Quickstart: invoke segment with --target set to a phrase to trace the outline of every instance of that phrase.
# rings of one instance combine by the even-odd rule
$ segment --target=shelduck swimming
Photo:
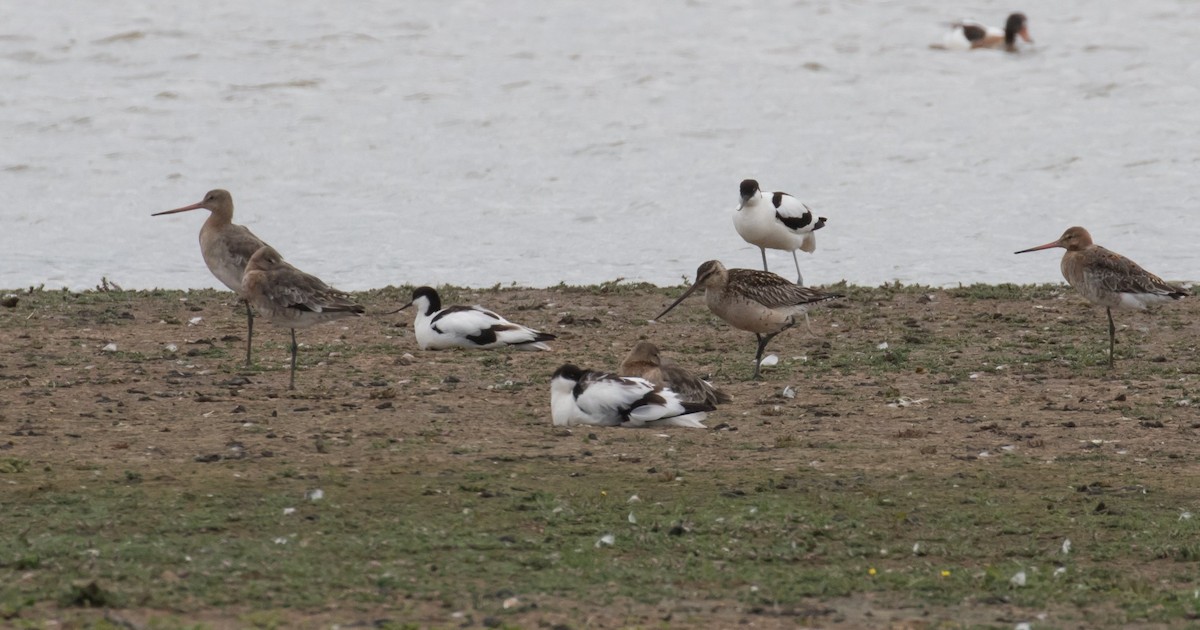
[[[542,332],[510,322],[498,314],[480,306],[450,306],[443,308],[440,297],[434,288],[423,286],[414,290],[411,301],[400,309],[416,306],[414,326],[416,340],[421,350],[438,350],[456,347],[479,349],[491,349],[509,346],[522,350],[552,350],[544,342],[556,339],[555,335]]]
[[[707,403],[683,402],[675,392],[640,378],[626,377],[583,369],[571,364],[564,364],[553,373],[551,381],[551,408],[553,424],[557,426],[588,425],[639,428],[674,426],[694,428],[706,428],[701,421],[716,407]]]
[[[663,359],[657,346],[649,341],[639,341],[622,362],[617,373],[623,377],[639,377],[676,392],[684,402],[708,403],[712,405],[728,403],[733,401],[728,395],[707,381],[692,374],[669,359]]]
[[[826,217],[815,217],[806,205],[787,193],[777,192],[765,196],[756,180],[747,178],[739,184],[741,201],[733,218],[735,229],[745,241],[760,248],[764,271],[768,271],[765,249],[769,248],[790,251],[793,255],[797,273],[797,284],[804,285],[795,251],[799,249],[809,254],[816,250],[815,231],[825,227]]]
[[[1114,365],[1115,327],[1112,315],[1112,308],[1144,310],[1151,304],[1176,300],[1190,295],[1187,290],[1166,282],[1156,275],[1147,271],[1131,260],[1094,243],[1089,232],[1081,226],[1068,228],[1057,241],[1015,252],[1017,254],[1059,247],[1066,249],[1060,265],[1062,273],[1069,284],[1091,303],[1105,307],[1108,316],[1110,343],[1108,367]]]
[[[1033,43],[1028,32],[1028,20],[1024,14],[1018,12],[1009,15],[1004,29],[984,25],[973,20],[965,19],[953,24],[951,31],[945,36],[942,47],[949,50],[968,50],[980,48],[1003,49],[1012,52],[1017,51],[1016,40],[1019,37],[1027,43]]]

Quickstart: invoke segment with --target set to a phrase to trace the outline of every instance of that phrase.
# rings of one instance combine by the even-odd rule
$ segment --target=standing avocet
[[[295,330],[342,318],[361,315],[365,310],[362,306],[350,301],[347,294],[331,287],[315,276],[306,273],[289,264],[270,246],[262,246],[248,261],[242,281],[242,296],[274,325],[291,329],[291,370],[288,389],[294,389],[298,345],[296,339]]]
[[[678,394],[684,402],[704,402],[712,405],[728,403],[733,401],[728,395],[707,381],[692,374],[668,359],[663,359],[657,346],[649,341],[639,341],[622,362],[618,370],[620,376],[642,378],[667,388]]]
[[[804,285],[796,254],[797,249],[809,253],[815,251],[815,231],[825,226],[826,217],[815,217],[808,207],[791,195],[781,192],[770,193],[769,199],[762,191],[757,180],[747,179],[740,183],[741,200],[733,219],[738,234],[747,242],[760,248],[764,271],[768,271],[765,249],[769,248],[790,251],[793,255],[797,273],[797,284]]]
[[[479,306],[449,306],[443,309],[440,298],[436,290],[426,285],[414,290],[411,301],[399,310],[403,310],[411,306],[416,306],[414,326],[416,340],[421,350],[437,350],[455,347],[482,349],[490,349],[510,346],[523,350],[552,350],[544,342],[556,339],[555,335],[542,332],[510,322],[496,313]]]
[[[968,19],[960,20],[952,25],[952,30],[944,37],[943,48],[950,50],[970,50],[980,48],[1002,49],[1012,52],[1017,51],[1016,42],[1018,37],[1029,43],[1034,43],[1028,32],[1028,20],[1024,14],[1019,12],[1008,15],[1004,29],[984,25],[976,21]]]
[[[674,392],[643,379],[625,377],[583,369],[571,364],[566,364],[555,370],[551,380],[551,407],[553,424],[557,426],[585,425],[630,427],[634,428],[671,426],[706,428],[701,421],[714,407],[707,403],[685,402]]]
[[[753,378],[757,379],[763,353],[770,340],[779,333],[795,325],[797,316],[804,314],[811,305],[843,296],[801,286],[770,272],[747,269],[726,269],[720,261],[710,260],[698,266],[695,283],[683,294],[654,319],[660,319],[700,287],[704,288],[706,304],[712,312],[735,328],[754,333],[758,341]]]
[[[243,275],[247,262],[255,252],[266,244],[243,226],[232,223],[234,207],[231,194],[227,190],[217,189],[207,192],[201,202],[172,210],[155,213],[150,216],[166,215],[200,209],[210,210],[210,215],[201,228],[199,238],[202,256],[210,271],[227,287],[240,295]],[[246,366],[250,365],[253,328],[253,314],[250,304],[246,302],[247,325]]]
[[[1113,308],[1144,310],[1151,304],[1180,299],[1190,294],[1187,290],[1167,283],[1156,275],[1147,271],[1131,260],[1094,243],[1089,232],[1082,227],[1076,226],[1067,229],[1057,241],[1015,252],[1017,254],[1059,247],[1067,249],[1061,261],[1061,271],[1067,282],[1091,303],[1105,307],[1108,316],[1110,344],[1108,367],[1114,366],[1115,326],[1111,312]]]

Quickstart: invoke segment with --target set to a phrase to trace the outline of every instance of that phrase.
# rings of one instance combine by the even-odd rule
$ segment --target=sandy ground
[[[562,362],[613,370],[636,340],[651,339],[680,364],[710,378],[735,399],[706,420],[716,430],[700,431],[681,466],[709,470],[745,466],[751,456],[756,466],[896,471],[976,469],[1009,452],[1044,461],[1085,452],[1104,453],[1120,466],[1164,469],[1164,475],[1193,474],[1197,469],[1200,300],[1184,300],[1151,313],[1118,313],[1118,362],[1112,371],[1103,363],[1107,344],[1105,315],[1064,288],[1029,291],[1015,298],[983,299],[967,291],[896,289],[849,290],[849,298],[813,312],[811,335],[801,326],[779,336],[769,350],[782,360],[758,381],[749,381],[755,339],[707,314],[701,298],[693,298],[658,324],[647,323],[678,289],[451,291],[446,301],[484,304],[511,319],[559,335],[552,352],[422,352],[415,346],[409,313],[359,318],[300,331],[301,355],[296,391],[287,391],[287,331],[256,326],[254,368],[243,368],[244,318],[231,293],[17,293],[17,303],[0,309],[0,456],[45,465],[188,470],[225,458],[287,458],[297,466],[450,467],[463,451],[476,457],[576,457],[584,447],[579,438],[549,424],[548,376]],[[873,609],[869,598],[824,604],[838,609],[844,626],[926,627]],[[614,444],[594,443],[579,466],[602,466],[619,457],[654,459],[654,442],[635,440]],[[400,441],[438,435],[407,462],[385,461],[360,436]],[[358,295],[373,314],[401,306],[407,297],[397,289]],[[749,615],[756,627],[797,626],[795,614],[777,623],[769,614]],[[648,625],[670,613],[650,608],[640,611]],[[745,447],[739,460],[720,456],[732,446]],[[797,448],[776,448],[782,439],[796,440]],[[597,626],[605,626],[606,611],[596,610]],[[325,617],[316,612],[306,621],[318,626]],[[268,430],[247,434],[246,422]],[[823,445],[853,445],[832,453]],[[728,605],[701,601],[700,608]]]

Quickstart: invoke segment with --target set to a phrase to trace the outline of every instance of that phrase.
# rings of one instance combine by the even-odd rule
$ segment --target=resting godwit
[[[1015,252],[1017,254],[1059,247],[1067,249],[1061,261],[1061,271],[1067,282],[1091,303],[1105,307],[1108,316],[1110,341],[1109,366],[1114,365],[1115,326],[1111,312],[1113,308],[1145,310],[1149,304],[1179,299],[1190,294],[1185,289],[1169,284],[1125,257],[1093,243],[1090,233],[1082,227],[1075,226],[1066,230],[1058,240],[1039,246]]]
[[[708,382],[692,374],[668,359],[662,359],[658,347],[654,344],[647,341],[639,341],[622,362],[618,370],[620,376],[641,378],[674,391],[685,402],[707,403],[713,405],[728,403],[733,401],[728,395]]]
[[[1008,16],[1004,30],[985,25],[973,20],[965,19],[953,24],[951,32],[944,37],[943,48],[951,50],[968,50],[980,48],[1002,49],[1012,52],[1016,51],[1016,40],[1018,36],[1026,42],[1033,43],[1028,33],[1026,16],[1022,13],[1013,13]]]
[[[511,346],[523,350],[552,350],[543,342],[556,339],[555,335],[542,332],[510,322],[496,313],[479,306],[450,306],[442,308],[440,297],[434,288],[423,286],[414,290],[412,300],[400,310],[416,305],[414,328],[417,343],[422,350],[436,350],[458,347],[480,349],[489,349]]]
[[[296,329],[309,327],[320,323],[362,314],[365,308],[350,301],[347,294],[331,287],[316,277],[306,273],[285,262],[278,252],[269,246],[263,246],[250,257],[241,282],[242,296],[273,324],[291,329],[291,369],[289,389],[294,389],[297,352]]]
[[[753,378],[758,379],[761,358],[766,346],[774,336],[796,324],[796,315],[805,314],[810,305],[844,296],[801,286],[770,272],[747,269],[726,269],[719,261],[711,260],[698,266],[695,283],[682,295],[654,319],[659,319],[699,288],[704,287],[707,306],[712,312],[735,328],[755,333],[758,341]]]
[[[640,378],[629,378],[583,369],[571,364],[566,364],[555,370],[551,380],[551,406],[553,425],[558,426],[585,425],[630,427],[634,428],[671,426],[706,428],[701,422],[708,411],[712,411],[715,407],[706,403],[683,402],[675,392]]]
[[[804,285],[796,254],[797,249],[810,253],[816,250],[815,231],[825,226],[826,218],[820,217],[815,220],[811,210],[804,204],[787,193],[779,192],[772,193],[769,202],[765,199],[757,181],[752,179],[746,179],[740,185],[741,202],[733,218],[736,231],[745,241],[760,248],[765,272],[768,270],[765,252],[766,248],[791,251],[797,270],[797,284]]]
[[[232,223],[234,206],[231,195],[227,190],[217,189],[208,191],[201,202],[172,210],[151,214],[157,216],[207,208],[211,212],[201,229],[199,237],[203,259],[214,276],[230,289],[240,294],[245,266],[250,257],[266,244],[243,226]],[[253,328],[253,314],[249,302],[246,302],[247,325],[246,366],[251,364],[251,347]]]

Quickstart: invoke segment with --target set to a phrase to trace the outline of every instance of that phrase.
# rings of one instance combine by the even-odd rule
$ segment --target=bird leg
[[[247,340],[245,364],[248,368],[251,364],[251,346],[253,330],[253,313],[249,301],[243,300],[246,307],[248,331]]]
[[[1115,332],[1115,326],[1111,312],[1111,308],[1106,308],[1106,313],[1107,311],[1109,325],[1110,345],[1109,360],[1108,362],[1111,369],[1114,365]]]
[[[763,263],[764,271],[770,271],[767,267],[767,260],[765,254],[765,248],[761,247],[760,246],[760,251],[762,258]]]
[[[798,263],[798,259],[795,250],[792,251],[797,273],[797,279],[796,284],[800,286],[804,286],[803,279]]]
[[[291,329],[291,370],[289,384],[289,390],[294,390],[294,383],[297,360],[297,352],[298,346],[295,334],[295,328]]]
[[[755,332],[758,342],[754,368],[753,379],[756,380],[759,378],[760,365],[763,353],[767,345],[772,338],[779,333],[772,333],[765,336]]]

